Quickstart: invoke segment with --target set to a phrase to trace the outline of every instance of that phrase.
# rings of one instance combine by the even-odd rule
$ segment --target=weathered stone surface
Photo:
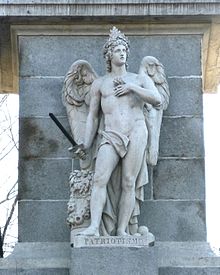
[[[176,200],[158,200],[156,201],[145,201],[143,204],[141,209],[140,224],[148,226],[149,230],[155,235],[157,241],[206,241],[205,209],[205,205],[204,201],[194,200],[196,201],[184,200],[186,201]]]
[[[40,1],[36,1],[34,6],[32,1],[28,0],[20,2],[17,0],[13,0],[6,4],[3,0],[1,0],[1,16],[24,16],[28,17],[39,16],[55,17],[53,16],[63,17],[63,16],[67,17],[71,16],[78,17],[83,17],[91,16],[95,17],[100,16],[110,16],[116,18],[119,16],[125,17],[130,16],[143,18],[143,16],[149,16],[167,18],[178,16],[179,21],[184,16],[190,16],[198,17],[198,19],[204,18],[219,14],[219,3],[217,0],[209,1],[205,0],[197,2],[183,1],[176,1],[172,0],[164,2],[165,1],[151,1],[150,3],[143,0],[141,1],[134,0],[130,1],[120,0],[122,1],[105,1],[101,0],[91,1],[70,1],[64,0],[59,2],[48,0],[44,2]]]
[[[134,274],[143,275],[154,275],[158,274],[157,257],[157,250],[154,246],[149,248],[73,248],[72,253],[70,273],[76,275],[81,275],[85,274],[92,275],[99,275],[103,274],[108,275],[113,275],[111,274],[120,275]]]
[[[102,36],[93,36],[93,38],[84,36],[62,36],[62,40],[57,36],[20,36],[19,41],[22,54],[20,76],[64,76],[71,64],[78,59],[86,59],[94,67],[98,74],[102,74],[105,70],[105,64],[101,54],[103,43],[106,37]],[[167,35],[165,36],[135,36],[129,37],[132,47],[129,59],[129,71],[138,72],[140,63],[142,58],[147,55],[152,55],[159,59],[165,67],[167,75],[183,76],[190,75],[201,75],[200,58],[200,47],[201,35],[184,35],[180,36],[176,35]],[[54,66],[54,60],[56,60],[56,64],[60,66]],[[164,51],[160,51],[162,47]]]
[[[62,103],[61,94],[63,83],[63,78],[49,78],[20,78],[20,90],[19,99],[21,103],[20,106],[20,112],[19,116],[22,117],[45,116],[47,116],[50,111],[56,115],[61,115],[66,116],[66,112],[64,107]]]
[[[158,247],[158,261],[160,267],[171,267],[171,266],[175,267],[179,266],[180,267],[186,266],[191,267],[198,267],[198,266],[202,267],[209,266],[209,267],[220,266],[220,259],[219,255],[211,247],[209,243],[205,242],[191,241],[183,242],[179,242],[173,241],[175,242],[156,242],[156,247]]]
[[[8,269],[0,269],[0,275],[36,275],[69,275],[69,269],[65,268],[46,268],[48,269],[42,268],[32,269],[32,268],[25,270],[22,268],[13,268],[15,269],[10,268]]]
[[[52,243],[48,242],[44,243],[40,242],[34,243],[28,242],[30,243],[18,243],[15,248],[14,253],[5,259],[0,259],[0,275],[11,275],[17,274],[15,271],[24,272],[20,274],[35,274],[40,275],[49,274],[45,271],[52,272],[58,275],[63,274],[67,275],[70,265],[70,246],[68,242],[60,242]],[[166,275],[174,275],[179,274],[186,275],[191,274],[210,275],[218,275],[220,266],[220,257],[213,251],[208,243],[204,242],[156,242],[156,251],[155,255],[158,256],[158,260],[159,274]],[[92,252],[85,262],[91,257],[91,261],[95,259],[99,256],[100,249],[97,254],[93,247]],[[126,260],[125,254],[123,251],[123,255],[119,254],[122,264]],[[136,269],[134,274],[138,274],[138,267],[143,265],[146,261],[145,258],[140,265],[136,265]],[[129,256],[136,253],[137,249],[129,249]],[[77,249],[76,253],[84,254],[83,249]],[[103,260],[103,250],[101,250],[100,260]],[[142,257],[145,257],[147,253],[142,251]],[[113,258],[114,249],[113,252],[109,253]],[[40,273],[33,273],[37,271]],[[118,270],[114,273],[117,274]]]
[[[220,23],[219,19],[215,21],[217,22],[213,22],[210,28],[210,35],[209,39],[207,39],[203,45],[203,52],[206,53],[206,49],[208,51],[206,56],[207,58],[204,63],[203,61],[204,79],[204,91],[207,92],[217,92],[220,80],[220,64],[219,51],[220,27]]]
[[[13,52],[12,49],[10,33],[10,24],[2,24],[1,22],[0,27],[0,65],[1,63],[0,70],[0,93],[3,93],[18,92],[17,79],[15,74],[18,73],[14,71],[14,67],[13,66],[15,62],[13,62],[12,57]]]
[[[28,160],[35,158],[42,158],[42,157],[46,158],[63,157],[67,158],[72,157],[72,153],[68,152],[68,148],[71,147],[71,144],[52,120],[48,117],[41,118],[26,118],[20,119],[19,129],[20,137],[19,135],[20,140],[19,145],[20,152],[20,156]],[[67,120],[68,119],[60,116],[59,120],[68,131],[70,132]]]
[[[67,213],[66,215],[67,206],[67,201],[51,200],[44,201],[36,200],[28,200],[26,201],[19,201],[19,208],[18,215],[19,225],[18,230],[19,242],[65,242],[69,241],[69,236],[70,232],[66,222]]]
[[[188,200],[199,199],[205,199],[205,190],[204,159],[161,159],[158,163],[154,170],[154,186],[153,190],[154,194],[154,199],[184,199]]]
[[[204,156],[203,123],[203,119],[198,117],[180,117],[172,118],[164,117],[162,122],[160,142],[160,157],[202,157]]]
[[[184,275],[219,275],[220,273],[220,267],[164,267],[159,269],[159,275],[177,275],[175,274]]]
[[[68,199],[69,195],[69,184],[68,182],[69,174],[72,168],[72,163],[71,159],[33,159],[28,161],[20,160],[19,168],[20,170],[19,177],[19,199],[28,199],[41,200],[50,199],[54,200],[59,199]]]
[[[0,274],[3,275],[19,274],[26,275],[68,275],[69,273],[70,250],[70,246],[69,242],[31,242],[27,243],[17,243],[13,252],[13,253],[4,259],[0,259]]]
[[[202,116],[203,112],[202,103],[202,80],[199,78],[171,78],[167,80],[169,81],[168,82],[171,93],[170,98],[170,102],[168,106],[168,108],[164,113],[164,115],[169,116],[193,115],[197,115]]]
[[[24,37],[20,37],[19,42],[22,52],[21,67],[20,76],[64,76],[68,70],[72,63],[78,59],[86,59],[89,63],[93,64],[93,66],[99,73],[103,72],[105,68],[105,64],[103,58],[101,54],[99,54],[103,46],[103,42],[105,38],[101,36],[100,37],[94,36],[92,40],[91,37],[85,36],[62,36],[62,40],[59,36],[32,36],[28,37],[22,36]],[[54,61],[56,61],[56,67]]]
[[[220,260],[219,253],[212,249],[210,245],[206,242],[157,242],[156,244],[158,248],[159,274],[166,275],[174,275],[178,274],[185,275],[191,274],[196,275],[215,275],[219,274],[220,268]]]
[[[22,242],[18,242],[15,246],[13,253],[8,256],[6,260],[26,260],[27,267],[29,263],[27,260],[36,259],[34,260],[39,260],[46,259],[47,261],[41,263],[45,265],[44,266],[44,267],[49,266],[52,261],[55,266],[53,267],[60,267],[65,268],[69,262],[70,252],[70,246],[69,242]],[[32,268],[35,268],[35,266],[32,262]],[[56,263],[53,261],[56,259]],[[18,266],[19,268],[19,263]]]
[[[22,103],[20,110],[20,117],[39,116],[47,116],[49,111],[57,115],[66,115],[66,111],[61,101],[61,93],[63,82],[63,77],[57,78],[28,78],[24,77],[20,79],[20,100]],[[202,84],[200,78],[170,78],[168,80],[170,88],[171,93],[170,98],[170,103],[167,109],[164,114],[167,115],[202,115]],[[37,101],[40,104],[36,104]]]
[[[134,72],[138,70],[140,61],[144,56],[148,55],[155,56],[163,64],[165,68],[165,72],[167,76],[180,76],[201,75],[200,52],[201,35],[190,35],[192,36],[184,35],[181,36],[177,35],[171,35],[161,36],[146,36],[130,37],[131,45],[132,45],[129,60],[129,70]]]

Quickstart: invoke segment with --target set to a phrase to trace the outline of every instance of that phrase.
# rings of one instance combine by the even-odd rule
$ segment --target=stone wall
[[[65,36],[51,35],[19,36],[20,84],[20,146],[19,169],[19,242],[60,242],[69,240],[69,231],[65,222],[66,214],[66,204],[69,196],[68,177],[71,167],[71,156],[67,150],[70,145],[48,116],[48,112],[53,112],[68,129],[68,124],[65,111],[61,101],[61,92],[64,75],[76,59],[87,59],[101,76],[105,70],[105,65],[102,56],[102,48],[106,36],[98,35],[87,36],[78,34]],[[206,239],[205,215],[205,197],[202,99],[201,62],[201,35],[197,34],[166,35],[159,34],[155,35],[146,35],[130,36],[131,50],[129,61],[129,71],[137,72],[142,57],[149,55],[155,56],[164,64],[171,92],[170,105],[164,115],[161,133],[159,162],[157,167],[150,170],[151,180],[145,191],[146,199],[142,206],[142,213],[140,219],[140,224],[147,224],[151,232],[155,234],[157,240],[164,241],[202,241]]]

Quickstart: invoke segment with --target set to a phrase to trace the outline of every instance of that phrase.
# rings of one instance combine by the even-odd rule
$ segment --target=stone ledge
[[[1,0],[0,3],[0,16],[24,16],[28,17],[33,16],[74,16],[76,17],[85,16],[159,16],[209,16],[220,15],[220,5],[219,1],[209,1],[205,0],[197,2],[195,1],[176,1],[172,0],[168,1],[145,1],[144,0],[140,1],[136,0],[130,1],[107,1],[101,0],[91,1],[72,1],[70,4],[68,0],[56,1],[52,0],[40,1],[35,1],[25,0],[21,1],[15,0],[5,2]]]
[[[219,274],[220,266],[220,256],[211,247],[208,243],[204,242],[156,242],[155,247],[147,248],[83,248],[79,249],[71,248],[69,242],[39,242],[37,243],[27,242],[17,244],[13,253],[5,259],[0,259],[0,275],[11,275],[16,273],[21,275],[25,272],[31,272],[27,274],[48,275],[58,275],[69,274],[69,268],[77,268],[79,263],[78,260],[82,254],[87,255],[86,262],[87,260],[89,265],[93,263],[93,260],[99,253],[101,262],[102,259],[108,259],[109,255],[115,261],[119,262],[125,253],[131,256],[138,253],[138,263],[137,261],[133,267],[133,259],[129,262],[129,266],[134,268],[138,266],[142,266],[143,261],[146,265],[146,257],[149,256],[156,251],[158,257],[159,275],[174,275],[178,274],[185,275],[208,275],[212,274],[215,275]],[[107,252],[108,256],[103,257],[103,253],[104,249]],[[72,262],[70,261],[71,255],[71,250],[75,257],[72,258]],[[75,266],[73,266],[73,261],[75,258]],[[91,253],[89,258],[87,253]],[[129,274],[137,274],[136,272]],[[114,254],[117,253],[118,257]],[[127,272],[128,268],[124,271]]]
[[[70,250],[70,244],[67,242],[24,242],[22,243],[17,243],[13,252],[11,255],[4,259],[0,259],[0,274],[2,274],[1,271],[4,270],[19,268],[26,269],[36,269],[55,268],[64,269],[69,268]]]
[[[175,274],[182,275],[219,275],[220,273],[220,267],[164,267],[159,269],[159,275],[177,275]]]
[[[204,242],[157,242],[155,246],[158,246],[159,262],[159,275],[189,275],[220,275],[220,257],[219,253],[215,252],[208,243]]]
[[[220,254],[215,251],[208,242],[204,242],[190,241],[188,242],[156,242],[156,247],[158,247],[158,252],[159,266],[162,267],[178,267],[176,266],[183,267],[215,267],[220,267]]]

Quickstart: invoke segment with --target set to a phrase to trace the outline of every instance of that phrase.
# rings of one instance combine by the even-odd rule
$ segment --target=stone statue
[[[145,234],[148,230],[138,226],[137,218],[140,213],[140,203],[144,198],[144,186],[148,181],[148,175],[147,164],[156,165],[158,155],[160,130],[163,112],[167,108],[169,101],[169,90],[162,64],[154,57],[148,56],[144,57],[141,63],[139,73],[135,74],[127,71],[127,61],[129,53],[129,42],[126,36],[114,26],[104,46],[104,55],[107,65],[107,72],[103,77],[98,77],[91,65],[87,61],[81,60],[74,62],[65,78],[63,96],[73,137],[76,143],[80,145],[78,150],[74,153],[81,158],[80,164],[81,170],[78,178],[82,177],[86,170],[94,170],[93,182],[88,194],[90,205],[91,224],[85,229],[77,231],[80,235],[92,236],[107,235],[117,236]],[[73,224],[82,221],[81,217],[73,216],[68,221]],[[76,210],[76,195],[73,199],[69,212]],[[89,213],[82,210],[81,213]]]

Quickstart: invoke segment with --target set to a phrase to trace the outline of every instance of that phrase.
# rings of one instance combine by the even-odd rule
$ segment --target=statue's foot
[[[90,226],[89,227],[81,232],[80,232],[76,235],[81,236],[94,236],[98,237],[100,236],[99,231],[97,228]]]
[[[128,236],[129,234],[122,230],[118,229],[117,232],[117,236]]]

